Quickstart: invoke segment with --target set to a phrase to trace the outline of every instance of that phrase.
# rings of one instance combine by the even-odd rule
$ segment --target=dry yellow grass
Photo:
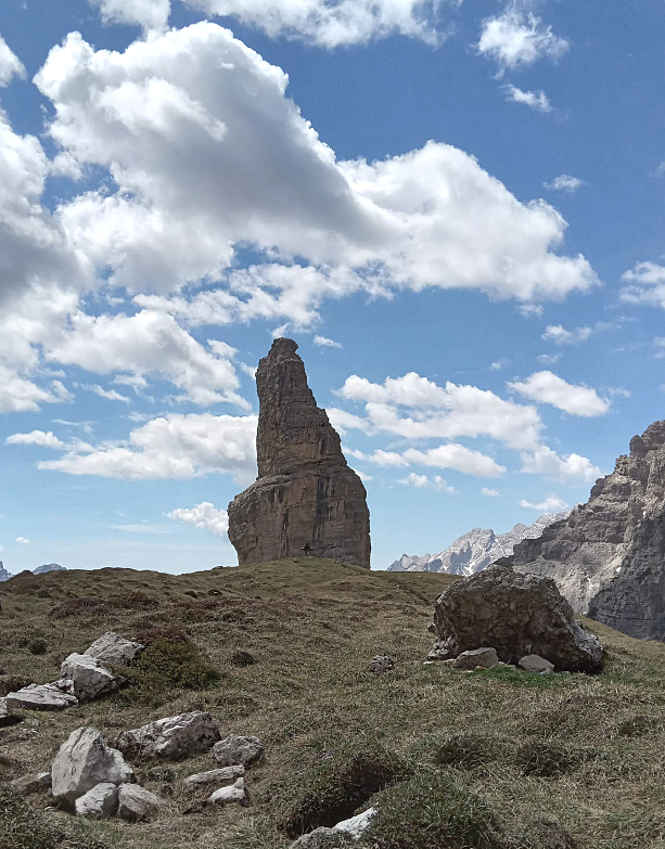
[[[166,801],[158,821],[136,827],[115,821],[92,824],[92,833],[109,846],[134,849],[279,849],[291,842],[276,828],[311,776],[339,745],[382,745],[404,761],[418,777],[452,776],[457,786],[482,796],[505,832],[505,847],[533,845],[521,841],[532,823],[545,818],[563,825],[582,849],[657,849],[665,846],[665,644],[640,643],[595,623],[588,623],[609,649],[606,669],[600,676],[565,675],[543,678],[516,671],[462,673],[422,663],[433,638],[426,631],[435,598],[453,579],[445,575],[376,573],[311,557],[178,577],[126,570],[76,571],[16,579],[4,585],[0,621],[0,687],[14,676],[44,682],[57,677],[61,660],[71,651],[82,651],[103,632],[113,629],[130,638],[143,628],[173,626],[183,630],[220,673],[219,683],[203,691],[151,687],[131,688],[114,697],[64,712],[31,714],[24,724],[0,731],[0,782],[48,768],[58,747],[74,728],[91,724],[108,736],[159,717],[194,709],[211,710],[224,732],[260,735],[268,747],[267,759],[248,774],[253,806],[182,815],[188,803],[178,779],[214,766],[208,755],[177,764],[141,764],[138,769],[142,782]],[[435,761],[436,750],[459,734],[475,736],[475,745],[494,753],[479,762],[461,757],[442,766]],[[532,774],[524,766],[527,749],[544,742],[546,760],[562,750],[572,754],[571,763],[554,775]],[[374,654],[390,654],[396,661],[395,672],[374,678],[366,672],[367,663]],[[249,651],[258,662],[241,668],[229,661],[234,650]],[[426,784],[414,782],[413,811],[425,803],[417,794]],[[44,809],[49,801],[46,794],[30,797],[32,805]],[[41,640],[47,646],[45,654],[32,654]],[[27,842],[6,849],[33,849]]]

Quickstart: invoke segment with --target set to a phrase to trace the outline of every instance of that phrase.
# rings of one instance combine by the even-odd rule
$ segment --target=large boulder
[[[22,708],[30,710],[51,711],[60,710],[78,705],[78,698],[64,691],[54,684],[31,684],[15,692],[8,693],[6,700],[6,706],[9,711]]]
[[[572,608],[562,596],[553,580],[517,573],[509,566],[496,565],[468,579],[455,582],[436,601],[434,623],[437,640],[429,658],[440,660],[457,657],[463,652],[482,646],[494,646],[501,661],[517,664],[524,655],[537,654],[553,663],[557,670],[596,672],[602,667],[603,649],[597,638],[573,618]]]
[[[122,666],[130,664],[145,648],[143,644],[130,641],[115,632],[108,632],[99,638],[85,651],[84,655],[96,658],[103,666]]]
[[[302,555],[303,551],[370,569],[369,513],[364,485],[357,474],[348,465],[341,448],[340,437],[331,424],[325,411],[319,408],[309,387],[303,362],[296,352],[298,345],[292,339],[280,338],[274,341],[269,354],[260,361],[256,375],[260,406],[257,436],[258,477],[255,483],[235,498],[229,506],[229,538],[237,551],[240,565]]]
[[[124,785],[118,789],[118,816],[131,822],[145,822],[153,820],[157,816],[162,801],[157,796],[146,789],[137,785]]]
[[[185,712],[177,716],[164,718],[135,729],[123,732],[115,739],[114,744],[117,748],[129,757],[157,757],[177,761],[209,751],[220,738],[219,726],[208,712]]]
[[[71,683],[72,690],[79,702],[90,701],[109,694],[119,688],[120,681],[93,656],[74,653],[68,656],[61,665],[61,675],[63,680]]]
[[[72,732],[66,742],[60,747],[52,766],[52,794],[56,802],[71,809],[77,799],[99,784],[109,783],[115,785],[127,783],[134,780],[133,770],[125,761],[121,753],[105,744],[99,732],[91,727],[83,727]]]
[[[114,815],[118,806],[118,785],[107,782],[97,785],[75,801],[75,812],[77,816],[82,816],[96,818]]]

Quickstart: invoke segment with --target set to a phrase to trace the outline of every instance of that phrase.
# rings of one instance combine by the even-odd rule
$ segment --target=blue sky
[[[226,535],[225,506],[255,476],[254,436],[257,408],[252,370],[277,334],[296,338],[318,401],[340,430],[348,460],[366,480],[372,521],[373,568],[384,568],[401,555],[439,551],[472,526],[501,530],[587,498],[590,486],[652,421],[663,417],[665,272],[663,221],[665,193],[663,3],[538,0],[188,0],[5,0],[0,9],[0,450],[4,486],[0,498],[0,557],[11,572],[53,561],[72,568],[116,566],[182,571],[236,563]]]

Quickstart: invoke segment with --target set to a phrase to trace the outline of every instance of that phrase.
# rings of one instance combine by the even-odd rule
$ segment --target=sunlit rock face
[[[235,498],[229,506],[229,537],[237,551],[240,565],[296,556],[302,556],[303,552],[369,568],[371,551],[369,516],[365,489],[359,477],[348,465],[342,452],[339,436],[330,423],[325,410],[319,408],[309,387],[303,361],[296,352],[298,346],[293,340],[281,338],[274,341],[268,356],[260,361],[256,376],[260,408],[257,439],[258,477],[255,483]]]

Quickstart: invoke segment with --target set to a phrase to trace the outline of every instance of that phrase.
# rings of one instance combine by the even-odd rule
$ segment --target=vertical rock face
[[[340,438],[330,423],[325,410],[318,408],[308,384],[303,362],[296,352],[298,346],[292,339],[276,339],[268,355],[260,361],[256,377],[260,408],[257,438],[258,477],[255,483],[235,498],[229,506],[229,537],[237,551],[240,565],[302,555],[306,545],[312,555],[331,558],[368,568],[370,564],[369,514],[365,489],[359,477],[347,464],[341,449]]]
[[[613,473],[597,481],[586,504],[578,506],[567,520],[551,525],[539,539],[524,541],[515,547],[513,556],[502,562],[512,563],[517,570],[553,578],[574,609],[627,634],[642,639],[665,640],[665,420],[651,425],[642,436],[633,437],[630,444],[630,454],[619,456]]]

